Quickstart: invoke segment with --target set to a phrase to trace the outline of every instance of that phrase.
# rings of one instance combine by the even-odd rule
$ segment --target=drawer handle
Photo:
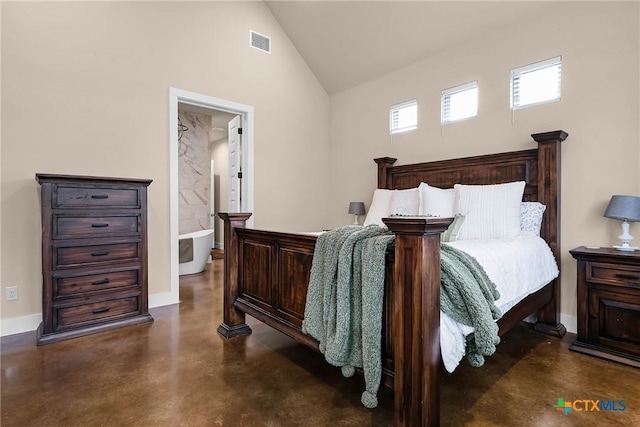
[[[99,228],[108,227],[109,225],[109,223],[94,223],[90,226],[94,228]]]
[[[100,252],[95,252],[91,253],[91,256],[95,256],[96,257],[101,256],[105,256],[109,254],[109,252],[107,251],[102,251]]]
[[[634,280],[640,280],[640,276],[639,275],[631,274],[617,273],[615,276],[618,278]]]
[[[109,282],[109,278],[106,278],[102,280],[94,281],[93,280],[92,285],[99,285],[108,284]]]
[[[101,308],[93,310],[92,311],[93,314],[96,314],[108,312],[110,309],[107,307],[103,307],[105,308]]]
[[[109,197],[109,195],[91,195],[91,198],[94,199],[108,199]]]

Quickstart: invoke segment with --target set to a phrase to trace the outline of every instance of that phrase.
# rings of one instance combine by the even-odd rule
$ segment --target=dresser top
[[[114,177],[92,176],[71,175],[59,174],[36,173],[36,179],[38,183],[49,182],[66,182],[70,183],[77,182],[87,182],[120,183],[128,183],[148,186],[153,181],[150,179],[130,178]]]

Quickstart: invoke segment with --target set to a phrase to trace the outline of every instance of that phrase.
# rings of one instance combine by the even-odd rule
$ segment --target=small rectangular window
[[[441,123],[444,124],[462,120],[477,116],[478,96],[478,81],[472,82],[443,90],[441,98]]]
[[[417,99],[407,101],[390,106],[390,135],[417,129]]]
[[[561,99],[561,56],[549,59],[512,70],[511,71],[511,109],[515,110],[530,106],[544,103],[557,101]]]

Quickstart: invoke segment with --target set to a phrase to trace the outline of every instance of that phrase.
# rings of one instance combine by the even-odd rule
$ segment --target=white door
[[[215,199],[215,164],[214,160],[211,160],[210,177],[210,197],[209,201],[210,213],[210,229],[214,230],[214,237],[212,240],[212,247],[215,247],[216,238],[215,231],[215,224],[216,220],[215,215],[216,210]]]
[[[241,204],[241,180],[242,176],[241,163],[241,116],[237,115],[228,123],[229,159],[229,212],[235,213],[240,212]]]

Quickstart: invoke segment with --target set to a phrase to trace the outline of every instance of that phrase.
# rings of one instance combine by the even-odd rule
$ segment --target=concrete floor
[[[221,320],[221,302],[222,260],[211,261],[204,273],[180,278],[181,304],[150,310],[156,322],[39,347],[35,346],[35,332],[3,337],[1,341],[1,396],[2,426],[387,426],[393,421],[393,394],[389,389],[380,391],[378,408],[369,411],[359,403],[364,381],[361,377],[343,378],[339,370],[326,364],[322,356],[249,317],[253,335],[224,342],[215,331]],[[569,334],[563,339],[550,338],[530,331],[523,324],[505,336],[496,353],[482,368],[471,368],[465,360],[453,375],[442,373],[442,426],[640,426],[640,370],[569,351],[568,347],[575,337]],[[566,400],[625,400],[626,411],[572,412],[565,416],[554,408],[559,397]]]

